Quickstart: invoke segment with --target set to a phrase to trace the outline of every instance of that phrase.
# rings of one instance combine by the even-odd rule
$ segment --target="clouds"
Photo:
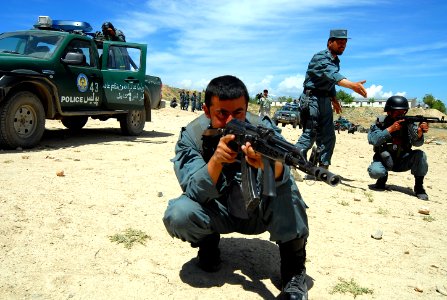
[[[381,85],[374,85],[374,84],[367,88],[366,87],[368,97],[366,98],[371,99],[371,98],[378,99],[386,99],[394,95],[406,96],[406,92],[398,92],[394,93],[391,91],[383,91],[383,86]],[[352,91],[351,95],[356,98],[363,98],[358,94]]]
[[[302,90],[303,79],[310,59],[317,52],[325,48],[330,28],[348,28],[350,38],[345,54],[341,57],[341,73],[353,81],[367,80],[365,87],[377,98],[399,93],[420,98],[429,93],[440,99],[447,100],[447,91],[444,81],[447,76],[447,41],[447,20],[444,15],[447,10],[447,1],[431,1],[347,0],[317,0],[307,1],[285,0],[229,0],[225,1],[191,0],[167,1],[163,0],[129,1],[98,0],[93,3],[81,0],[91,9],[76,12],[76,20],[79,13],[91,13],[94,20],[98,19],[115,21],[126,35],[127,40],[148,44],[147,73],[160,76],[165,84],[176,86],[189,84],[192,89],[204,89],[211,78],[227,74],[235,75],[244,81],[252,94],[267,88],[270,95],[298,97]],[[50,3],[51,7],[60,6],[61,15],[70,20],[69,4],[56,4],[47,0],[39,0],[34,3]]]
[[[347,28],[351,38],[341,60],[341,73],[353,81],[367,79],[368,96],[380,98],[401,92],[411,97],[421,97],[429,93],[440,99],[447,100],[447,90],[443,79],[447,77],[447,41],[447,20],[443,14],[447,9],[447,2],[435,1],[341,0],[337,1],[327,0],[300,1],[292,0],[229,0],[225,1],[191,0],[166,1],[162,0],[94,1],[79,0],[78,6],[90,9],[72,10],[68,2],[57,2],[46,0],[29,1],[25,9],[20,3],[10,2],[4,15],[3,31],[29,28],[41,11],[57,19],[69,19],[89,21],[94,28],[100,28],[102,21],[110,21],[125,33],[127,41],[148,44],[147,70],[149,74],[160,76],[166,85],[202,90],[212,78],[226,74],[235,75],[244,81],[252,95],[267,87],[270,95],[298,97],[302,90],[303,78],[312,55],[324,49],[330,28]]]
[[[278,88],[277,88],[279,95],[298,95],[302,92],[303,88],[303,84],[305,77],[304,75],[296,75],[294,76],[288,77],[286,78],[278,84]]]

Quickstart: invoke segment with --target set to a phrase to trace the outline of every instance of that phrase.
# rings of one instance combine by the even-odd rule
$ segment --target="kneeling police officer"
[[[428,200],[428,196],[423,186],[423,182],[428,170],[428,166],[426,154],[421,150],[412,150],[412,146],[420,147],[424,142],[424,135],[429,129],[428,123],[424,122],[416,124],[405,121],[401,117],[407,113],[409,108],[408,100],[402,96],[393,96],[387,99],[384,110],[388,116],[379,116],[375,124],[371,126],[368,136],[368,143],[374,146],[374,152],[373,161],[368,168],[368,172],[370,177],[377,180],[376,184],[371,188],[378,190],[384,190],[388,177],[388,171],[398,172],[411,171],[415,178],[414,192],[416,197],[422,200]]]

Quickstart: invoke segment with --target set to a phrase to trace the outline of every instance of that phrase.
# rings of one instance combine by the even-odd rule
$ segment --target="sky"
[[[412,1],[372,0],[314,0],[310,1],[294,0],[180,0],[176,1],[162,0],[139,1],[135,0],[58,1],[40,0],[12,1],[2,6],[0,32],[28,29],[36,22],[38,16],[49,16],[54,20],[84,21],[90,23],[96,32],[104,21],[109,21],[125,33],[127,42],[144,43],[148,45],[147,74],[159,76],[166,85],[185,89],[204,90],[210,80],[218,76],[230,74],[238,77],[246,84],[251,97],[265,89],[273,96],[299,97],[309,61],[315,53],[325,49],[330,29],[347,29],[349,38],[346,50],[340,58],[340,73],[352,81],[366,80],[365,87],[368,92],[368,98],[383,99],[397,94],[420,101],[428,93],[447,104],[447,17],[447,1],[441,0]],[[345,88],[338,87],[358,98],[361,96]]]

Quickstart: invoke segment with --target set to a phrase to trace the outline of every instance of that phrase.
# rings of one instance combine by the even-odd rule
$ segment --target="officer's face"
[[[395,118],[405,115],[407,112],[407,110],[399,109],[397,110],[392,110],[387,112],[389,116],[393,117],[391,118]]]
[[[211,107],[204,106],[204,111],[207,117],[211,120],[211,124],[213,128],[223,128],[229,122],[233,119],[237,119],[243,121],[245,121],[247,106],[245,98],[242,96],[235,99],[221,100],[216,96],[212,96],[211,101]]]
[[[334,39],[333,41],[329,41],[328,46],[328,47],[332,54],[338,55],[342,55],[346,47],[347,43],[347,39]]]
[[[107,36],[107,35],[114,36],[115,34],[115,33],[112,28],[104,27],[102,29],[103,34]]]

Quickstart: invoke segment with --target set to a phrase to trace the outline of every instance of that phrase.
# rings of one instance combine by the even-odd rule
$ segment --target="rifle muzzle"
[[[341,179],[339,175],[336,175],[328,171],[327,169],[319,167],[316,167],[314,171],[314,175],[317,180],[320,180],[330,185],[330,186],[334,186],[338,185],[341,181]]]

